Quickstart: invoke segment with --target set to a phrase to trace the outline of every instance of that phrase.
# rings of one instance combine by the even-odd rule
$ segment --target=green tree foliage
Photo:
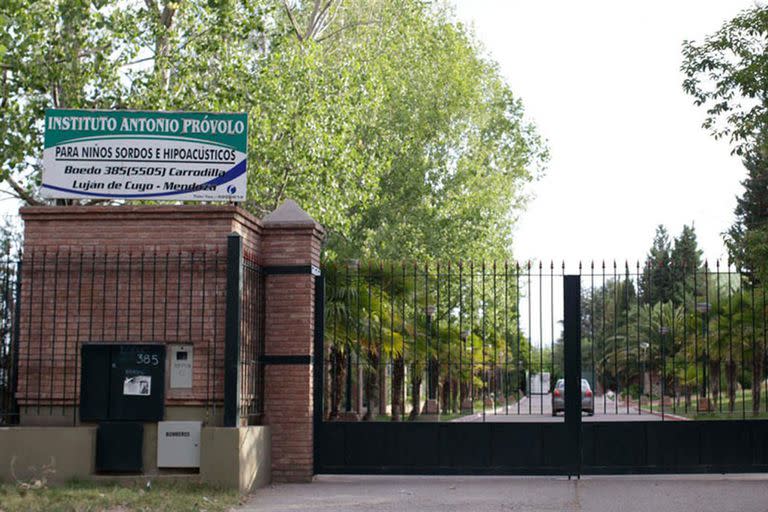
[[[735,221],[725,235],[726,244],[730,255],[737,268],[755,280],[765,282],[768,277],[768,160],[763,149],[754,148],[745,154],[743,162],[748,172],[747,178],[741,183],[744,189],[743,195],[737,199],[737,205],[734,212],[735,216]]]
[[[436,2],[413,0],[319,0],[295,2],[272,0],[146,0],[125,3],[117,0],[9,0],[3,3],[0,19],[7,27],[0,34],[0,63],[2,74],[0,135],[4,141],[0,155],[1,175],[26,203],[38,204],[43,112],[50,107],[236,111],[249,112],[249,179],[247,208],[261,216],[290,196],[328,229],[328,257],[508,257],[513,222],[525,201],[523,186],[541,173],[547,150],[524,114],[521,104],[469,32]]]
[[[672,277],[674,292],[674,298],[676,303],[680,303],[689,294],[696,294],[693,275],[701,269],[702,265],[702,251],[699,247],[694,226],[684,225],[680,234],[674,238],[673,245],[670,255],[671,259],[670,273]]]
[[[768,6],[756,6],[742,12],[700,43],[686,40],[683,45],[683,62],[681,68],[686,77],[683,83],[684,90],[694,98],[695,104],[706,108],[707,117],[703,125],[716,137],[729,137],[737,154],[742,154],[763,134],[768,122],[768,98],[765,93],[768,88]]]
[[[648,304],[669,301],[672,297],[674,289],[672,278],[669,270],[672,259],[670,242],[668,233],[664,225],[658,225],[652,246],[644,264],[639,283],[639,290],[642,301]]]

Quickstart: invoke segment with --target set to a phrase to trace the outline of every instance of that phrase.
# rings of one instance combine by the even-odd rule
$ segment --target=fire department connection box
[[[175,389],[191,389],[193,385],[193,370],[194,364],[193,353],[194,355],[193,345],[170,345],[170,388]]]
[[[157,462],[157,468],[200,468],[200,442],[202,421],[163,421],[158,423]]]

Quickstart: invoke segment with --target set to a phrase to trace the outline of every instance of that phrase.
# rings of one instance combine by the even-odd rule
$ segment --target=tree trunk
[[[727,382],[728,405],[728,409],[729,413],[733,413],[735,410],[736,386],[736,365],[733,360],[729,360],[726,364]]]
[[[342,392],[346,376],[346,358],[344,353],[336,347],[332,347],[330,351],[331,373],[331,396],[330,403],[329,420],[333,420],[338,419],[340,406],[342,398]]]
[[[369,351],[368,354],[368,365],[365,371],[365,394],[367,405],[366,412],[363,418],[363,421],[370,421],[376,418],[374,413],[378,384],[378,365],[379,357],[375,352]]]
[[[451,406],[451,382],[450,378],[446,377],[443,381],[442,388],[442,414],[449,414]]]
[[[404,377],[404,361],[401,355],[394,360],[392,383],[392,413],[391,415],[392,421],[401,421],[403,414],[403,399]]]
[[[410,413],[409,419],[413,420],[420,414],[421,404],[420,392],[421,388],[422,377],[415,364],[412,369],[411,384],[412,390],[412,409]]]
[[[752,413],[756,416],[760,414],[761,396],[761,389],[763,370],[763,355],[761,351],[758,350],[753,353],[752,384]]]
[[[383,416],[387,416],[387,386],[386,365],[379,357],[378,372],[378,382],[379,386],[378,401],[379,415]]]
[[[720,400],[720,382],[721,380],[720,375],[721,369],[721,365],[719,360],[715,361],[711,360],[709,362],[710,372],[709,376],[710,384],[710,392],[712,396],[713,408]]]

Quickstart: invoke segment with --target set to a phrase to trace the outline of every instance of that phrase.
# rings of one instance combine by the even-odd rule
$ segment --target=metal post
[[[13,345],[12,356],[12,362],[10,380],[10,396],[11,406],[10,410],[12,415],[11,421],[17,423],[20,421],[20,411],[16,400],[16,396],[18,389],[18,370],[20,346],[20,329],[21,307],[22,277],[23,263],[21,259],[17,262],[14,313],[12,347]]]
[[[243,273],[242,272],[243,248],[241,235],[233,233],[228,236],[226,307],[225,348],[224,387],[224,427],[237,427],[239,420],[240,388],[240,356],[241,334]]]
[[[565,419],[568,441],[568,446],[573,447],[572,455],[568,470],[569,475],[580,475],[582,450],[581,415],[581,314],[580,305],[581,298],[580,275],[565,275],[564,280],[564,346],[565,368]]]
[[[314,303],[314,339],[312,368],[313,376],[314,403],[313,408],[313,425],[314,431],[313,446],[314,468],[315,473],[319,472],[320,450],[319,435],[324,413],[324,374],[325,352],[324,345],[325,313],[325,293],[324,276],[314,276],[315,286]]]

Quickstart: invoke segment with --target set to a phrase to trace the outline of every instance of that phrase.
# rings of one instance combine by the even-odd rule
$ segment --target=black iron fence
[[[551,416],[547,421],[562,421],[564,362],[562,326],[563,264],[488,262],[431,263],[351,262],[326,266],[323,418],[331,420],[524,421],[523,416]],[[601,263],[578,267],[581,278],[581,367],[585,421],[602,421],[616,415],[651,421],[768,418],[768,334],[766,286],[722,264],[679,267],[670,264],[659,268]]]
[[[15,396],[18,371],[18,346],[15,342],[18,335],[17,327],[18,307],[19,263],[8,251],[0,264],[0,405],[0,425],[4,426],[17,424],[19,420],[19,410]]]
[[[557,349],[562,330],[553,312],[562,307],[562,270],[551,265],[484,262],[435,263],[352,262],[325,267],[325,335],[324,362],[325,374],[324,417],[330,420],[396,420],[460,421],[497,420],[501,417],[551,413],[549,391],[555,380],[562,375],[562,350]]]
[[[264,309],[265,299],[264,276],[261,268],[258,264],[255,254],[245,250],[242,265],[242,304],[240,362],[240,401],[239,416],[250,425],[258,423],[263,412],[264,382],[264,366],[261,360],[264,350]]]
[[[594,382],[605,414],[630,414],[654,416],[664,420],[768,418],[768,399],[766,375],[768,316],[767,286],[718,262],[714,265],[649,267],[640,265],[592,264],[582,274],[582,375]]]
[[[23,261],[7,256],[0,266],[0,316],[0,424],[17,424],[21,416],[54,416],[77,424],[80,389],[81,348],[84,343],[158,343],[191,345],[195,349],[191,388],[168,394],[168,404],[203,406],[210,421],[219,423],[224,412],[225,390],[225,332],[227,307],[227,252],[215,250],[189,250],[145,252],[63,249],[31,248],[24,254]],[[262,412],[263,373],[259,361],[263,337],[263,288],[260,270],[251,254],[239,262],[242,281],[238,287],[240,316],[236,362],[240,387],[234,398],[239,421],[255,423]],[[23,276],[23,288],[19,282],[19,275]]]

